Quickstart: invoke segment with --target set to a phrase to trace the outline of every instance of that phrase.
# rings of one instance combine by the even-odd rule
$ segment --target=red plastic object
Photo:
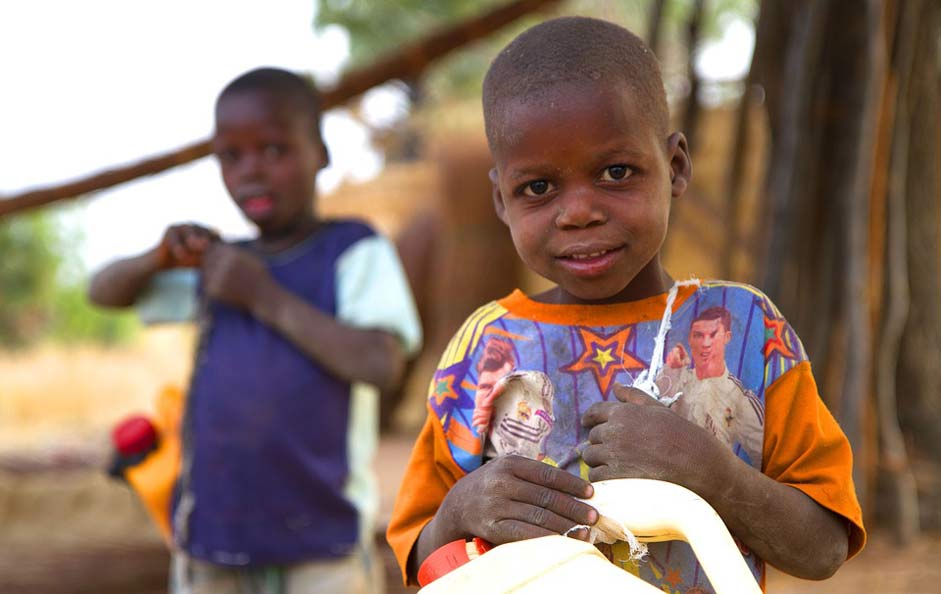
[[[493,548],[492,544],[475,536],[472,540],[456,540],[440,547],[430,554],[420,566],[417,576],[419,584],[423,587],[444,575]]]
[[[122,420],[112,431],[112,442],[119,453],[125,456],[130,456],[146,452],[155,446],[157,438],[157,432],[151,421],[146,416],[138,415]]]

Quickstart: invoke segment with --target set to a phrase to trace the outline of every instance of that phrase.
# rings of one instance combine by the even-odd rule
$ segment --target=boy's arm
[[[397,385],[403,372],[406,358],[405,351],[399,339],[389,331],[352,327],[321,311],[277,282],[268,272],[261,260],[244,250],[234,246],[219,243],[210,247],[204,255],[202,269],[204,291],[208,296],[241,308],[285,337],[310,358],[318,362],[336,376],[348,381],[362,381],[383,389]]]
[[[534,460],[515,456],[497,458],[466,475],[452,460],[440,421],[430,413],[411,455],[396,502],[387,535],[408,583],[415,585],[419,566],[434,550],[454,540],[476,536],[495,544],[566,532],[576,525],[593,525],[599,516],[592,507],[575,499],[591,497],[591,487],[587,482],[565,471]],[[570,535],[584,539],[588,537],[588,529],[579,529]]]
[[[683,485],[700,495],[715,508],[732,533],[759,556],[776,567],[793,575],[808,579],[823,579],[832,575],[848,556],[851,524],[838,505],[832,511],[800,490],[752,468],[704,429],[684,419],[639,391],[627,388],[615,391],[623,403],[608,402],[595,405],[586,412],[582,423],[591,428],[589,436],[592,445],[585,449],[583,459],[591,468],[589,476],[592,481],[616,478],[653,478]],[[836,476],[832,480],[837,481],[844,477]]]
[[[169,268],[198,266],[201,255],[208,245],[218,239],[217,233],[194,224],[173,225],[166,230],[159,244],[153,248],[139,255],[113,262],[95,274],[90,281],[88,296],[91,302],[104,307],[128,307],[134,304],[157,272]]]
[[[128,307],[134,304],[152,278],[160,270],[157,247],[137,256],[115,261],[93,275],[89,285],[88,298],[94,304],[105,307]]]
[[[406,359],[403,347],[397,337],[387,331],[355,328],[338,322],[335,318],[317,309],[301,298],[270,279],[269,283],[263,284],[249,310],[254,316],[283,335],[309,357],[318,362],[335,375],[347,381],[362,381],[373,385],[382,390],[393,388],[400,382]]]

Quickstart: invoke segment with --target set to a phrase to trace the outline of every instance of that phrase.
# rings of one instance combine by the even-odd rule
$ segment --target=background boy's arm
[[[279,284],[268,272],[261,260],[244,250],[234,246],[218,243],[211,246],[204,255],[202,267],[203,287],[208,296],[243,309],[284,336],[309,357],[321,364],[332,373],[346,381],[362,381],[383,389],[394,386],[400,381],[406,360],[405,351],[398,338],[388,331],[356,328],[342,323],[330,315],[319,310],[297,295]]]
[[[106,307],[128,307],[133,305],[146,288],[155,274],[161,270],[170,268],[198,266],[203,251],[218,238],[215,232],[197,225],[185,224],[172,226],[168,228],[160,242],[156,247],[137,256],[119,260],[108,265],[93,276],[89,286],[89,299],[95,304]]]
[[[147,286],[154,274],[160,270],[158,254],[159,249],[155,248],[137,256],[115,261],[99,271],[93,276],[90,282],[88,294],[89,300],[94,304],[105,307],[128,307],[134,304],[137,299]]]
[[[589,478],[593,481],[617,478],[649,478],[669,481],[686,486],[701,496],[715,508],[732,533],[760,557],[785,572],[807,579],[823,579],[832,575],[848,557],[848,529],[846,519],[825,508],[796,488],[778,482],[748,465],[704,429],[684,419],[638,390],[622,387],[615,392],[622,402],[604,402],[592,406],[583,417],[583,424],[591,429],[589,436],[592,445],[584,450],[583,459],[591,467]]]

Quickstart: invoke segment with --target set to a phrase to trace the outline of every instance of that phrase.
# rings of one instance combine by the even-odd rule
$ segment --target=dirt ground
[[[894,544],[891,537],[883,532],[876,532],[860,555],[849,561],[830,579],[820,582],[813,582],[797,579],[772,569],[768,574],[767,591],[773,594],[804,594],[810,592],[822,594],[846,594],[862,592],[877,594],[934,594],[941,591],[941,533],[928,534],[909,547],[900,548]]]
[[[768,594],[854,594],[861,592],[876,594],[936,594],[941,591],[941,533],[927,535],[909,547],[901,548],[894,545],[889,534],[882,532],[871,533],[868,545],[857,557],[849,561],[830,579],[820,582],[801,580],[782,573],[770,568],[766,586]],[[406,437],[388,437],[383,441],[379,457],[378,470],[383,488],[382,511],[387,514],[391,509],[396,490],[389,487],[400,483],[404,466],[411,448],[411,439]],[[390,573],[390,594],[400,591],[397,583],[391,581],[397,576]]]
[[[102,459],[92,451],[76,458],[76,448],[70,448],[72,457],[65,460],[53,453],[24,461],[2,456],[0,469],[0,594],[157,594],[166,590],[167,552],[132,493],[122,485],[107,479],[93,463]],[[863,552],[840,569],[832,579],[822,582],[807,582],[770,570],[767,591],[774,594],[848,594],[862,591],[883,594],[926,594],[938,592],[941,581],[941,533],[928,535],[904,550],[893,545],[887,533],[876,532]],[[377,467],[383,487],[382,520],[387,520],[411,446],[411,438],[391,438],[382,440]],[[377,538],[387,567],[388,594],[410,591],[402,587],[390,552],[379,534]],[[23,468],[48,466],[50,454],[60,470]]]

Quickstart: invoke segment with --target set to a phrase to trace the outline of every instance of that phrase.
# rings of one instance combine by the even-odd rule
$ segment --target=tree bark
[[[649,48],[653,51],[655,55],[659,55],[660,36],[662,27],[664,7],[667,0],[653,0],[650,7],[647,25],[646,42]]]
[[[908,145],[908,174],[904,181],[907,216],[907,257],[911,302],[908,320],[902,339],[896,380],[900,419],[920,472],[922,526],[926,529],[941,528],[941,487],[937,478],[941,473],[941,364],[941,308],[937,305],[941,291],[941,148],[938,141],[941,136],[941,65],[939,61],[941,30],[941,3],[928,1],[922,3],[916,22],[914,57],[907,96],[904,100],[910,121],[910,137]]]
[[[914,51],[915,20],[921,9],[921,0],[910,0],[901,4],[896,21],[893,58],[894,83],[889,88],[894,91],[890,109],[894,109],[894,123],[885,206],[885,275],[883,311],[879,334],[875,370],[877,412],[880,441],[880,477],[889,496],[883,507],[888,508],[887,526],[891,526],[897,541],[904,546],[913,542],[920,532],[917,488],[910,464],[899,420],[896,384],[900,346],[909,311],[910,298],[907,259],[907,228],[905,194],[905,181],[909,176],[908,159],[911,120],[906,100]]]
[[[695,58],[698,47],[705,9],[705,0],[695,0],[687,25],[687,52],[689,91],[686,103],[682,129],[686,136],[691,152],[695,152],[695,143],[700,111],[700,106],[698,96],[701,82],[695,68]]]

